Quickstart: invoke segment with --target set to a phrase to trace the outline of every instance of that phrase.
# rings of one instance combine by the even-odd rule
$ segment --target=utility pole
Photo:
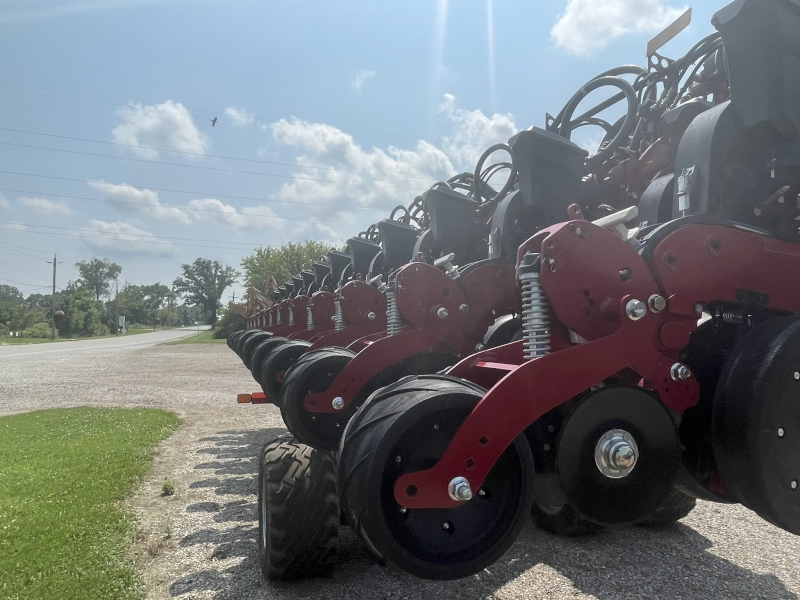
[[[119,337],[119,315],[118,292],[118,279],[115,279],[115,295],[116,315],[116,319],[117,323],[116,330],[116,336]]]
[[[236,298],[235,292],[232,292],[232,301],[231,301],[234,305],[235,303],[235,296]]]
[[[51,299],[51,340],[55,340],[55,323],[56,299],[55,295],[56,287],[56,279],[57,257],[58,256],[54,255],[53,266],[52,294]]]

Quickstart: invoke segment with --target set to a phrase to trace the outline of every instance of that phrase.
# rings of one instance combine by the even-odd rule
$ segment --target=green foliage
[[[0,287],[0,303],[7,302],[18,304],[24,302],[24,298],[22,293],[16,287],[8,285],[2,284]]]
[[[40,322],[22,331],[22,336],[26,337],[44,339],[50,338],[52,334],[52,329],[50,324],[44,322]]]
[[[95,300],[94,294],[88,287],[80,287],[74,293],[64,296],[59,307],[65,314],[65,318],[57,327],[61,337],[87,337],[108,334],[109,329],[101,323],[101,303]]]
[[[164,481],[162,485],[162,496],[171,496],[175,494],[176,484],[175,479],[169,478]]]
[[[33,310],[29,308],[24,304],[12,305],[11,310],[7,313],[10,318],[8,320],[8,326],[11,331],[23,331],[30,328],[38,323],[46,322],[47,318],[46,314],[38,310]]]
[[[277,284],[281,285],[289,280],[291,276],[311,267],[313,261],[327,254],[330,248],[323,243],[307,239],[304,243],[295,243],[291,242],[278,248],[268,247],[260,247],[251,255],[244,258],[241,263],[244,272],[245,284],[246,289],[253,287],[262,292],[272,276]]]
[[[175,345],[196,344],[215,343],[213,344],[224,343],[227,340],[214,338],[214,330],[208,329],[196,334],[161,344],[164,345]]]
[[[159,410],[78,408],[46,410],[0,418],[0,587],[0,597],[51,600],[94,598],[111,599],[140,599],[140,583],[127,546],[135,532],[133,515],[122,510],[120,501],[133,490],[151,464],[153,448],[174,431],[180,421],[174,413]]]
[[[214,338],[221,339],[226,339],[232,333],[246,328],[246,319],[242,316],[224,307],[221,311],[221,316],[214,331]]]
[[[241,273],[229,266],[223,266],[219,262],[206,259],[197,258],[192,265],[182,264],[183,275],[175,279],[173,286],[175,291],[183,295],[189,303],[201,306],[211,315],[210,320],[213,327],[216,323],[217,312],[221,305],[220,301],[225,289],[237,280]]]
[[[106,258],[101,260],[93,257],[91,261],[80,261],[75,264],[79,271],[81,276],[79,283],[91,289],[95,295],[95,300],[99,301],[102,296],[108,295],[111,282],[115,280],[121,273],[121,267],[117,264],[112,262]]]

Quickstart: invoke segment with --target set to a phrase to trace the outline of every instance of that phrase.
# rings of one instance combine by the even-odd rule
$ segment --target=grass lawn
[[[199,333],[174,341],[166,342],[161,345],[176,345],[202,343],[226,343],[225,338],[217,339],[213,338],[214,330],[204,330]]]
[[[76,408],[46,410],[0,418],[0,599],[132,599],[142,597],[138,577],[134,569],[130,546],[135,530],[135,520],[123,508],[120,501],[133,490],[151,464],[153,448],[172,433],[181,420],[172,412],[149,409]]]

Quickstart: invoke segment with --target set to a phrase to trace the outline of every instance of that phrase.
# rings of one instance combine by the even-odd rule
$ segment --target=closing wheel
[[[443,580],[465,577],[478,572],[496,561],[514,541],[525,523],[533,500],[533,458],[525,436],[521,434],[502,454],[472,498],[454,509],[406,509],[395,502],[394,483],[405,473],[429,468],[439,460],[458,429],[485,392],[479,387],[446,375],[427,375],[407,378],[374,393],[365,403],[348,425],[342,440],[337,472],[342,504],[349,520],[371,551],[387,563],[418,577]]]
[[[286,436],[267,444],[262,450],[259,468],[259,532],[258,539],[259,561],[263,574],[270,579],[287,579],[328,575],[335,567],[339,541],[338,532],[340,513],[336,484],[335,466],[330,454],[318,451]]]
[[[229,348],[233,349],[235,343],[238,339],[244,332],[244,330],[239,330],[232,333],[228,336],[226,341]]]
[[[614,385],[601,388],[582,399],[567,417],[559,439],[556,458],[561,485],[569,502],[579,515],[596,523],[609,526],[630,524],[639,521],[658,508],[673,488],[680,462],[680,448],[676,427],[670,414],[657,398],[639,387],[624,385]]]
[[[262,363],[259,382],[267,397],[275,402],[279,401],[281,391],[286,373],[295,363],[299,357],[307,351],[311,344],[307,341],[297,340],[288,340],[273,349],[265,358]]]
[[[286,374],[279,401],[282,417],[288,429],[301,441],[316,448],[326,450],[336,450],[346,423],[358,408],[353,404],[338,413],[311,413],[305,409],[304,400],[310,394],[324,392],[352,359],[355,353],[344,348],[328,347],[306,353],[297,360],[291,370]]]
[[[796,315],[771,319],[758,325],[745,335],[729,355],[718,384],[713,406],[712,435],[715,459],[723,482],[733,497],[771,523],[795,534],[800,534],[800,317]]]
[[[242,346],[249,338],[258,333],[262,333],[262,331],[258,329],[251,329],[243,332],[236,340],[233,346],[233,350],[241,357],[241,350]]]
[[[557,507],[553,507],[534,504],[532,508],[532,515],[537,526],[546,531],[553,534],[566,537],[577,537],[597,533],[602,527],[585,519],[581,518],[575,510],[567,504]]]
[[[666,527],[675,523],[679,520],[687,516],[696,506],[696,499],[686,494],[677,488],[673,489],[658,508],[643,519],[637,524],[644,526],[657,528],[662,527]]]
[[[251,355],[250,366],[251,373],[260,384],[261,372],[265,358],[271,353],[273,349],[287,340],[285,337],[274,336],[265,339],[256,346]]]
[[[249,337],[240,347],[240,356],[245,366],[249,369],[251,369],[253,353],[260,343],[273,337],[273,333],[261,331]]]

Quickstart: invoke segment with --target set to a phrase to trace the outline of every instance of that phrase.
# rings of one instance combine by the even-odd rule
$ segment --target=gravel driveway
[[[510,551],[497,564],[475,576],[455,582],[424,582],[379,566],[366,557],[355,535],[343,527],[340,561],[333,577],[287,584],[262,582],[257,568],[256,455],[266,441],[285,431],[276,408],[235,404],[235,393],[256,390],[254,381],[234,353],[225,346],[201,344],[0,357],[0,414],[55,406],[95,405],[164,407],[177,411],[186,423],[160,447],[154,468],[130,502],[142,526],[135,545],[149,598],[217,599],[378,598],[596,598],[612,600],[624,598],[796,598],[800,590],[800,538],[776,529],[742,507],[703,503],[678,525],[662,532],[637,528],[608,532],[578,540],[557,538],[528,525]],[[175,478],[178,489],[173,497],[160,496],[163,479]]]

